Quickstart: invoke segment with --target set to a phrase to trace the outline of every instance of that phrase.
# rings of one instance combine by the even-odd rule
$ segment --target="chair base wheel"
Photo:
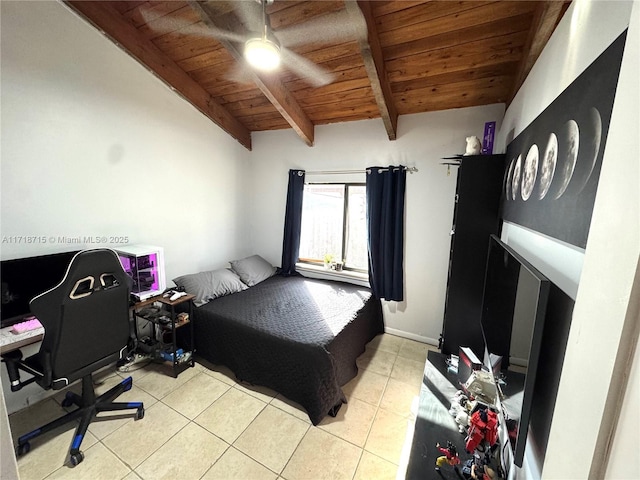
[[[145,412],[144,408],[142,407],[141,407],[137,409],[136,413],[135,420],[140,420],[144,418]]]
[[[71,407],[73,404],[73,402],[71,398],[68,395],[62,400],[61,405],[63,407]]]
[[[70,462],[72,467],[74,467],[81,463],[84,459],[84,455],[82,451],[77,452],[79,453],[74,453],[70,455]]]
[[[30,451],[30,443],[28,442],[24,442],[26,443],[20,444],[18,445],[16,451],[17,456],[19,456],[24,455]]]

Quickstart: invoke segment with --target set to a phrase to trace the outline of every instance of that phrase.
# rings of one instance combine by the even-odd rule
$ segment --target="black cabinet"
[[[500,155],[463,156],[457,169],[457,183],[452,231],[448,281],[445,305],[442,346],[442,353],[457,355],[459,346],[469,346],[481,359],[484,352],[480,321],[484,281],[490,234],[499,234],[501,225],[499,211],[505,167],[505,155]]]

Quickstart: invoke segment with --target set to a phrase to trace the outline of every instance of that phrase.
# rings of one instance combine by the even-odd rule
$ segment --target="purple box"
[[[485,125],[483,138],[482,143],[482,154],[489,154],[489,155],[493,153],[493,147],[495,131],[496,122],[495,121],[491,122],[486,122]]]

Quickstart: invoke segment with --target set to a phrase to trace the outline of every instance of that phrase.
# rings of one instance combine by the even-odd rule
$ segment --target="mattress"
[[[305,408],[313,425],[318,424],[327,414],[335,415],[346,399],[341,387],[357,375],[356,358],[363,352],[367,343],[378,334],[383,333],[382,305],[368,288],[343,283],[312,279],[299,276],[284,277],[274,276],[244,291],[216,299],[194,310],[194,324],[196,353],[212,363],[225,365],[231,369],[240,381],[269,387]]]

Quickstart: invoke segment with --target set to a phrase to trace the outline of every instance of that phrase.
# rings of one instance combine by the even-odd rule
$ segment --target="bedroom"
[[[287,168],[299,167],[299,158],[311,169],[360,168],[376,163],[414,163],[420,171],[409,177],[407,193],[406,304],[386,305],[387,328],[416,340],[435,343],[441,329],[455,176],[448,175],[438,159],[461,151],[465,136],[480,133],[485,120],[503,122],[504,104],[400,117],[398,141],[388,142],[381,122],[374,120],[316,128],[316,147],[308,148],[290,131],[257,133],[250,153],[102,37],[56,4],[33,6],[45,10],[41,15],[22,15],[11,2],[3,2],[2,115],[2,234],[129,235],[138,243],[161,244],[165,250],[168,277],[225,265],[231,259],[258,252],[273,263],[279,263]],[[637,202],[619,205],[614,197],[599,197],[596,211],[628,211],[627,221],[602,214],[592,224],[593,241],[583,258],[585,266],[580,281],[570,281],[578,295],[574,324],[582,324],[591,338],[571,345],[569,354],[577,360],[589,356],[602,337],[593,292],[607,288],[608,299],[623,291],[627,300],[634,276],[628,267],[637,261],[637,209]],[[637,38],[638,5],[621,4],[610,22],[596,28],[603,17],[598,1],[588,13],[589,2],[579,2],[583,16],[570,31],[569,19],[564,19],[564,39],[557,39],[547,59],[538,63],[537,84],[532,79],[518,104],[510,106],[498,139],[503,142],[511,128],[522,129],[563,89],[558,85],[546,86],[542,77],[554,71],[568,49],[562,45],[573,34],[586,43],[587,31],[598,30],[602,34],[574,51],[583,69],[633,18],[629,34]],[[637,93],[627,84],[638,64],[631,54],[623,63],[619,88],[624,101],[618,102],[613,120],[620,130],[611,130],[606,154],[626,163],[620,171],[637,170],[637,143],[627,129],[634,119]],[[584,430],[578,436],[586,443],[576,449],[584,453],[595,447],[599,425],[576,425],[584,412],[571,410],[574,389],[584,380],[580,364],[567,365],[558,404],[564,420],[553,428],[559,446],[569,443],[567,424]],[[606,343],[614,359],[628,303],[623,302],[618,311],[606,311],[610,319]],[[44,247],[2,245],[2,259],[51,252]],[[561,451],[546,458],[550,477],[567,477]],[[600,389],[607,394],[613,365],[600,365]],[[610,170],[601,178],[601,189],[614,190],[620,179]],[[617,252],[605,250],[612,230],[625,245]],[[602,271],[599,258],[606,252],[615,268]],[[573,465],[571,473],[581,478],[580,467]],[[9,39],[21,47],[9,50]],[[12,14],[17,16],[7,25],[4,20]],[[622,446],[615,452],[624,459]],[[630,181],[638,175],[622,175]],[[540,238],[527,239],[536,245]]]

